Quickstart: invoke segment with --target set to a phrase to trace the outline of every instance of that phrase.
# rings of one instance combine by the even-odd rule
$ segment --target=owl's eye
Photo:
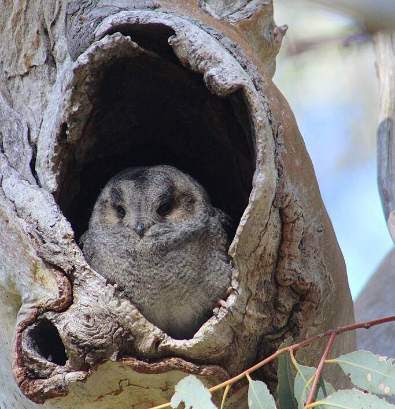
[[[125,217],[126,213],[125,209],[121,206],[120,205],[116,207],[116,211],[119,218],[121,218],[121,219]]]
[[[172,201],[167,201],[163,203],[162,203],[157,210],[157,213],[161,216],[163,217],[170,213],[173,207],[173,205]]]

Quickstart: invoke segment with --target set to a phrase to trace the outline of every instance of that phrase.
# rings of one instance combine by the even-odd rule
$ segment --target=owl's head
[[[203,187],[190,176],[171,166],[161,165],[162,166],[128,168],[115,176],[109,181],[102,191],[95,206],[91,221],[107,227],[121,225],[130,229],[140,238],[153,232],[157,232],[160,227],[183,223],[195,220],[200,220],[211,213],[214,209],[210,204],[208,196]]]

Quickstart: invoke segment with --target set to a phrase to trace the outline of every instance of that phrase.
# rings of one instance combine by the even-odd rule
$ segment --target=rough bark
[[[275,26],[270,0],[240,1],[141,1],[111,0],[88,1],[24,0],[18,2],[4,1],[0,18],[1,93],[0,98],[0,281],[1,391],[0,404],[8,408],[30,408],[41,402],[47,407],[111,408],[148,407],[169,400],[175,383],[189,372],[197,375],[210,386],[244,369],[277,348],[286,338],[298,339],[353,320],[353,311],[343,259],[316,184],[314,172],[290,108],[271,80],[275,67],[275,58],[286,28]],[[113,173],[130,165],[165,162],[184,169],[203,183],[215,203],[239,222],[229,252],[235,267],[233,284],[236,290],[227,298],[227,305],[210,318],[190,340],[175,340],[148,322],[129,301],[120,297],[116,289],[88,266],[77,243],[85,228],[91,207],[101,187]],[[246,406],[245,384],[234,386],[227,407]],[[354,346],[353,333],[338,338],[334,354],[349,350]],[[305,362],[312,362],[322,350],[319,343],[305,353]],[[271,383],[275,382],[272,366],[255,375]]]

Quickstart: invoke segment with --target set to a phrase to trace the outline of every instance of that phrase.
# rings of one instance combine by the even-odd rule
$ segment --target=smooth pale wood
[[[395,108],[395,34],[390,32],[380,32],[375,35],[374,39],[376,54],[376,64],[380,90],[380,107],[379,122],[377,136],[378,185],[385,216],[391,236],[395,240],[394,216],[395,206],[395,153],[394,132]]]
[[[326,6],[339,12],[347,14],[362,25],[372,33],[385,30],[393,30],[395,23],[395,7],[392,0],[377,0],[373,1],[367,0],[314,0],[315,2]]]
[[[358,322],[367,321],[387,316],[394,315],[395,307],[395,299],[393,295],[393,285],[395,278],[395,249],[392,249],[380,264],[359,295],[355,302],[355,309],[356,319]],[[395,323],[389,323],[366,330],[357,330],[357,344],[359,349],[364,349],[375,353],[393,358],[395,355],[395,344],[394,339]]]

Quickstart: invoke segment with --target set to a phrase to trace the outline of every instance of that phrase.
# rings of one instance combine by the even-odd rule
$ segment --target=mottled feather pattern
[[[227,253],[228,241],[226,229],[230,219],[225,213],[213,207],[204,188],[190,176],[171,166],[162,166],[129,168],[114,176],[104,188],[98,198],[91,216],[88,230],[83,236],[83,252],[90,265],[110,282],[118,285],[122,295],[131,301],[147,319],[173,337],[179,339],[190,338],[210,316],[218,300],[224,298],[230,285],[232,269]]]

